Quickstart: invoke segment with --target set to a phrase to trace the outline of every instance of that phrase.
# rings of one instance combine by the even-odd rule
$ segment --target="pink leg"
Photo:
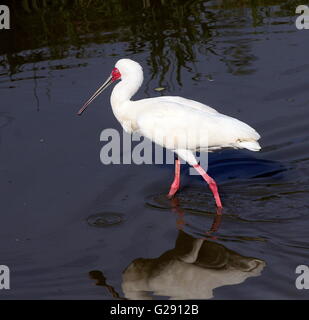
[[[177,159],[175,161],[175,177],[173,182],[170,188],[170,190],[167,196],[168,198],[172,198],[178,190],[180,185],[180,161],[181,160]]]
[[[201,166],[197,164],[198,165],[194,165],[194,167],[197,171],[204,179],[208,184],[213,194],[218,208],[222,208],[222,206],[216,182],[209,176]]]

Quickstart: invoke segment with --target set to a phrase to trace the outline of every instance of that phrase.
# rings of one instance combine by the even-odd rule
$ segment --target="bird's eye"
[[[112,80],[115,81],[121,78],[121,74],[119,70],[116,68],[115,67],[112,71],[111,76],[112,74]]]

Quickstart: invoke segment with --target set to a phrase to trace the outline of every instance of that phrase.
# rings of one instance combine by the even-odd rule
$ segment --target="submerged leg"
[[[217,185],[214,179],[209,176],[202,167],[198,164],[197,164],[193,166],[197,171],[203,178],[208,184],[213,194],[218,208],[222,208],[222,205],[220,197],[218,191]]]
[[[180,160],[177,158],[175,161],[175,177],[173,182],[170,188],[170,190],[167,196],[168,198],[172,198],[178,190],[180,185]]]

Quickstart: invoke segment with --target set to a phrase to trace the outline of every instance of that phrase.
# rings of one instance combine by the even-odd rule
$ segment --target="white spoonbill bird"
[[[144,99],[136,101],[131,100],[132,96],[137,92],[143,81],[143,71],[140,64],[130,59],[119,59],[108,78],[83,106],[78,113],[79,116],[94,99],[100,95],[109,85],[117,81],[121,80],[114,88],[111,95],[111,104],[114,115],[121,124],[125,131],[129,133],[137,132],[158,144],[169,149],[196,169],[208,184],[214,196],[218,208],[223,208],[216,183],[198,163],[194,155],[194,151],[204,151],[209,152],[224,148],[247,149],[258,152],[261,148],[258,142],[260,136],[253,128],[237,119],[227,116],[204,104],[188,99],[176,96],[164,96]],[[175,177],[168,194],[169,199],[173,197],[180,187],[180,161],[176,156],[175,167]]]

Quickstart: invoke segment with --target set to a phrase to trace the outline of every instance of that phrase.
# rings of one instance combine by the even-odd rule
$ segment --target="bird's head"
[[[78,112],[79,113],[76,114],[81,115],[84,111],[94,99],[98,97],[107,87],[118,80],[121,80],[127,78],[130,74],[134,74],[142,72],[142,68],[139,63],[136,62],[130,59],[121,59],[119,60],[118,60],[111,72],[111,73],[107,79],[99,88],[86,102],[83,106]]]

